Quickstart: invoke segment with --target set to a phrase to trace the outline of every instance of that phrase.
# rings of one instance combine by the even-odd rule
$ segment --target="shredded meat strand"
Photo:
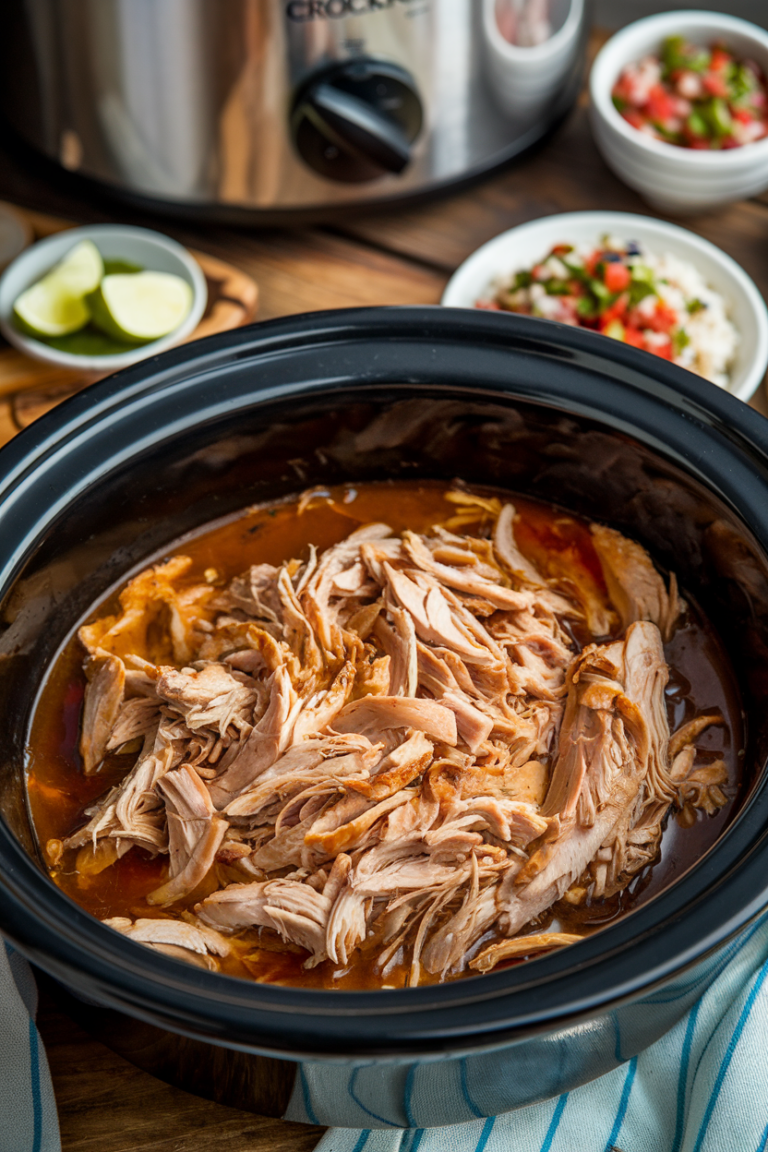
[[[722,762],[697,764],[695,740],[719,715],[701,716],[669,739],[663,694],[668,674],[662,645],[682,611],[673,576],[667,587],[641,545],[597,524],[591,530],[611,600],[601,600],[592,583],[549,578],[521,552],[516,540],[514,505],[453,491],[454,513],[429,533],[394,535],[385,524],[366,525],[320,554],[311,546],[307,560],[254,565],[223,588],[192,583],[188,558],[180,556],[140,574],[122,591],[119,612],[82,628],[88,680],[80,745],[85,773],[98,772],[104,757],[141,739],[141,750],[121,781],[87,810],[85,825],[50,849],[52,859],[73,848],[82,873],[98,872],[136,846],[168,858],[167,878],[146,900],[160,918],[114,918],[105,922],[134,940],[214,969],[236,940],[265,931],[306,954],[306,965],[347,964],[362,953],[382,970],[405,955],[409,982],[494,966],[576,941],[574,934],[533,930],[556,901],[616,893],[656,855],[668,810],[715,812],[725,801],[727,778]],[[579,650],[568,622],[581,621],[600,642]],[[459,531],[481,517],[488,539]],[[604,634],[619,617],[623,632],[607,642]]]

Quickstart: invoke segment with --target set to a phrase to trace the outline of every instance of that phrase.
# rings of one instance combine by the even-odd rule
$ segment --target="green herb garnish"
[[[572,289],[569,282],[552,278],[542,283],[548,295],[562,295],[564,296],[572,294]]]
[[[590,278],[583,265],[570,262],[563,259],[562,261],[568,271],[573,277],[575,279],[583,283],[588,283]]]
[[[592,277],[589,281],[589,289],[599,302],[606,306],[610,305],[618,298],[618,294],[611,293],[602,281]]]
[[[576,307],[577,314],[587,319],[595,319],[600,313],[600,309],[596,300],[589,294],[578,299]]]
[[[651,284],[644,280],[638,280],[633,277],[630,283],[629,292],[629,305],[631,308],[635,307],[645,298],[650,295],[656,295],[655,290]]]

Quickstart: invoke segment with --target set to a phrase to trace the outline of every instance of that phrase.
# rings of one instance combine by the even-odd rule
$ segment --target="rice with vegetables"
[[[658,255],[643,249],[640,244],[605,236],[598,248],[557,244],[542,261],[494,282],[491,296],[477,301],[476,307],[532,315],[594,330],[665,358],[702,376],[721,387],[729,387],[730,373],[740,336],[728,317],[726,300],[708,285],[695,266],[671,254]]]

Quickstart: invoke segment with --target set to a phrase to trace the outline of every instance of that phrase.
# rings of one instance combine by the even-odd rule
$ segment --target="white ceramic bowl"
[[[635,240],[655,254],[670,253],[695,265],[709,285],[727,300],[730,318],[739,332],[740,340],[736,358],[730,372],[729,393],[747,402],[760,385],[768,366],[768,310],[755,284],[735,261],[715,246],[686,229],[644,216],[624,213],[576,212],[545,217],[512,229],[490,240],[471,255],[456,271],[446,287],[441,302],[444,306],[474,307],[477,300],[489,297],[495,280],[539,261],[557,243],[597,245],[606,233],[631,241]],[[549,324],[557,321],[541,320]]]
[[[499,29],[496,11],[497,0],[483,0],[483,38],[489,81],[499,107],[511,117],[530,116],[546,106],[558,92],[575,59],[579,46],[584,14],[584,0],[552,0],[551,17],[554,33],[549,39],[534,47],[520,47],[512,44],[503,37]]]
[[[184,247],[160,233],[137,227],[117,225],[93,225],[67,230],[51,235],[28,248],[11,263],[0,278],[0,331],[10,343],[33,358],[86,372],[99,372],[117,370],[165,350],[182,341],[194,331],[206,310],[207,296],[205,277],[199,265]],[[149,270],[172,273],[184,279],[192,289],[193,297],[190,312],[181,325],[167,336],[116,355],[88,356],[62,352],[18,331],[12,321],[13,305],[20,293],[37,281],[66,255],[77,243],[85,239],[93,240],[104,258],[125,260]]]
[[[724,14],[702,11],[675,11],[641,19],[618,32],[604,46],[596,58],[590,74],[590,118],[595,139],[605,160],[619,178],[640,193],[651,206],[675,214],[695,213],[757,194],[768,187],[768,138],[740,147],[723,151],[692,150],[660,141],[641,133],[622,118],[612,103],[611,91],[623,68],[651,53],[657,55],[666,36],[681,35],[694,42],[708,47],[715,40],[725,41],[738,58],[754,59],[768,75],[768,32],[748,22]]]

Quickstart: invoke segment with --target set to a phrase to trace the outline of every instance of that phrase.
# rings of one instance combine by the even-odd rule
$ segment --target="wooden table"
[[[419,207],[372,214],[326,226],[287,231],[234,229],[217,225],[191,225],[169,218],[151,218],[105,200],[86,201],[51,186],[49,178],[16,159],[0,142],[0,198],[82,222],[117,221],[146,224],[242,267],[257,280],[260,290],[260,320],[308,310],[364,305],[437,303],[451,271],[478,246],[505,229],[543,215],[570,210],[605,209],[656,215],[606,168],[591,140],[583,101],[552,138],[528,158],[468,190]],[[59,1108],[64,1152],[247,1152],[310,1152],[321,1130],[264,1119],[204,1101],[167,1086],[136,1069],[84,1034],[44,996],[38,1021],[48,1051]],[[768,297],[768,195],[681,222],[734,256]],[[768,416],[763,388],[752,405]]]

